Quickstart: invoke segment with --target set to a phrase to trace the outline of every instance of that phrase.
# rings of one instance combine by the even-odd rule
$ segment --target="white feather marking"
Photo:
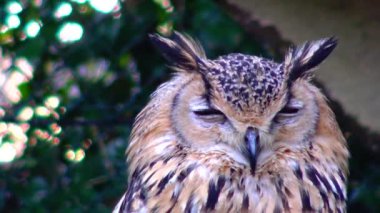
[[[337,193],[337,190],[335,186],[330,178],[327,178],[328,181],[334,192],[335,193]]]
[[[196,170],[198,172],[194,173],[191,174],[195,174],[197,173],[199,175],[196,175],[200,178],[204,179],[208,179],[210,176],[210,170],[205,167],[202,166],[200,167]]]
[[[209,147],[204,150],[205,152],[216,151],[221,151],[226,154],[230,157],[237,162],[241,164],[249,165],[249,163],[245,156],[243,156],[241,152],[239,152],[231,147],[230,145],[220,143]]]
[[[176,184],[174,188],[173,195],[175,197],[177,197],[181,191],[182,189],[182,188],[181,184]]]
[[[161,154],[165,152],[168,145],[168,142],[170,142],[174,140],[174,137],[171,135],[166,135],[161,137],[160,137],[152,141],[151,144],[154,144],[154,150],[156,154]]]
[[[299,168],[299,164],[295,161],[293,160],[289,160],[287,161],[289,166],[294,170],[298,169]]]

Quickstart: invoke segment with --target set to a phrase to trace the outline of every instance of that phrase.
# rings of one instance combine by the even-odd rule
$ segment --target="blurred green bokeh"
[[[163,60],[148,41],[148,34],[158,32],[162,34],[169,34],[174,30],[185,32],[199,39],[210,58],[230,52],[241,52],[273,58],[272,50],[267,49],[254,40],[213,1],[202,0],[182,1],[156,0],[123,1],[115,0],[52,0],[48,1],[38,0],[23,1],[5,0],[0,3],[0,183],[0,212],[49,212],[53,210],[59,212],[80,212],[84,211],[109,212],[126,189],[127,176],[124,152],[127,146],[129,134],[134,117],[146,103],[151,92],[161,83],[170,78],[170,73]],[[375,168],[369,176],[359,175],[351,182],[350,202],[354,210],[364,209],[375,212],[380,211],[379,204],[375,199],[380,197],[380,174]],[[362,167],[364,162],[354,159],[352,165],[365,171],[371,171],[370,166]]]

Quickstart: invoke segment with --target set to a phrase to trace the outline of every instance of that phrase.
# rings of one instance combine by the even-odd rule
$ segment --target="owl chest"
[[[301,167],[295,170],[284,171],[278,174],[273,171],[266,171],[259,174],[253,175],[247,165],[234,162],[227,158],[221,157],[205,162],[199,162],[200,157],[190,158],[182,156],[157,161],[136,172],[132,175],[128,191],[130,198],[131,211],[144,209],[174,212],[206,212],[210,211],[221,212],[278,212],[325,211],[343,209],[345,198],[341,199],[338,191],[329,176],[321,174],[313,179],[310,173]]]

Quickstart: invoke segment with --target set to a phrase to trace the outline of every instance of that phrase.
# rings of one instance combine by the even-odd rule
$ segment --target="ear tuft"
[[[285,69],[289,76],[288,79],[291,81],[295,80],[299,78],[308,78],[312,74],[312,70],[328,57],[328,55],[333,51],[337,44],[337,39],[333,37],[328,38],[315,41],[307,42],[303,45],[297,48],[291,48],[288,52],[285,58]]]
[[[202,58],[206,58],[204,52],[201,46],[196,42],[188,36],[181,34],[175,31],[170,38],[165,38],[157,34],[150,34],[149,37],[153,44],[161,53],[165,58],[175,69],[185,71],[189,71],[198,70],[200,65],[202,62]]]

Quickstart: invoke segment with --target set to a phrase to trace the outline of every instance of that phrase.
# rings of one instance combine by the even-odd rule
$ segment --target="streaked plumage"
[[[173,78],[159,87],[148,104],[137,117],[133,129],[127,154],[129,177],[127,191],[115,208],[114,212],[203,212],[207,211],[224,212],[297,212],[306,211],[329,212],[345,212],[347,165],[348,152],[346,142],[322,93],[309,82],[313,73],[312,70],[329,55],[336,45],[336,41],[332,38],[307,43],[300,47],[289,50],[283,63],[276,63],[270,60],[242,54],[230,54],[213,60],[207,59],[201,47],[190,38],[175,32],[170,39],[155,35],[151,36],[153,43],[177,72]]]

